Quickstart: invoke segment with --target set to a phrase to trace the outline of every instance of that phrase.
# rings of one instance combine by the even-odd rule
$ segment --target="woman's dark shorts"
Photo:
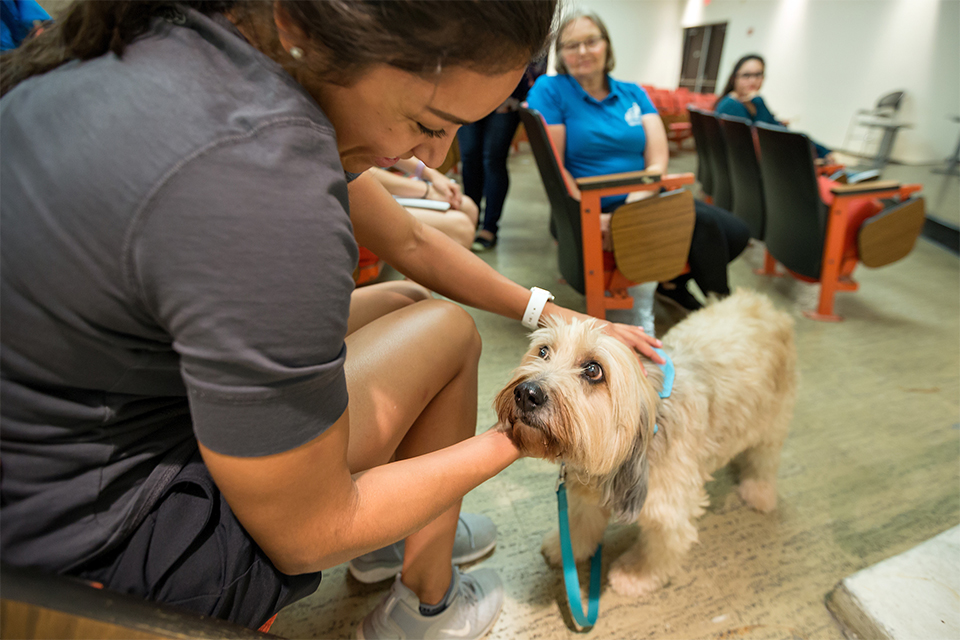
[[[198,451],[178,474],[144,521],[121,546],[86,564],[75,574],[82,578],[102,583],[106,588],[173,605],[206,615],[257,628],[285,606],[314,592],[320,584],[321,572],[289,576],[278,571],[237,520],[211,478]]]

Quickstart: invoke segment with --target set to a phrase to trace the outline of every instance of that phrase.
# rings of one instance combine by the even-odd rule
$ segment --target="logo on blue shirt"
[[[627,110],[624,116],[625,121],[631,126],[637,126],[642,124],[642,112],[640,107],[635,101],[632,106]]]

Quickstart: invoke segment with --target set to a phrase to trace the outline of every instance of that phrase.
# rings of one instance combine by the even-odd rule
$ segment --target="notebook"
[[[415,198],[395,197],[396,201],[404,207],[408,207],[435,210],[438,211],[446,211],[451,208],[449,202]]]

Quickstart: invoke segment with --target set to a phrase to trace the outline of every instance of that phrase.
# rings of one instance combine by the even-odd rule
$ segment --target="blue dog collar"
[[[654,348],[655,351],[664,358],[666,364],[659,365],[664,373],[664,377],[663,386],[658,395],[662,399],[668,398],[671,395],[675,377],[675,369],[672,360],[662,349]],[[655,424],[653,433],[656,434],[659,430],[659,425]]]
[[[665,359],[665,364],[659,365],[664,373],[664,380],[662,389],[659,393],[659,398],[667,398],[671,395],[675,377],[675,369],[672,360],[662,349],[654,348],[654,350]]]

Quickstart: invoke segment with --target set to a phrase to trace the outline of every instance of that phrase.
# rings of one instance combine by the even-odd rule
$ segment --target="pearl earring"
[[[289,50],[289,54],[296,60],[301,60],[304,56],[304,52],[301,48],[294,46]]]

